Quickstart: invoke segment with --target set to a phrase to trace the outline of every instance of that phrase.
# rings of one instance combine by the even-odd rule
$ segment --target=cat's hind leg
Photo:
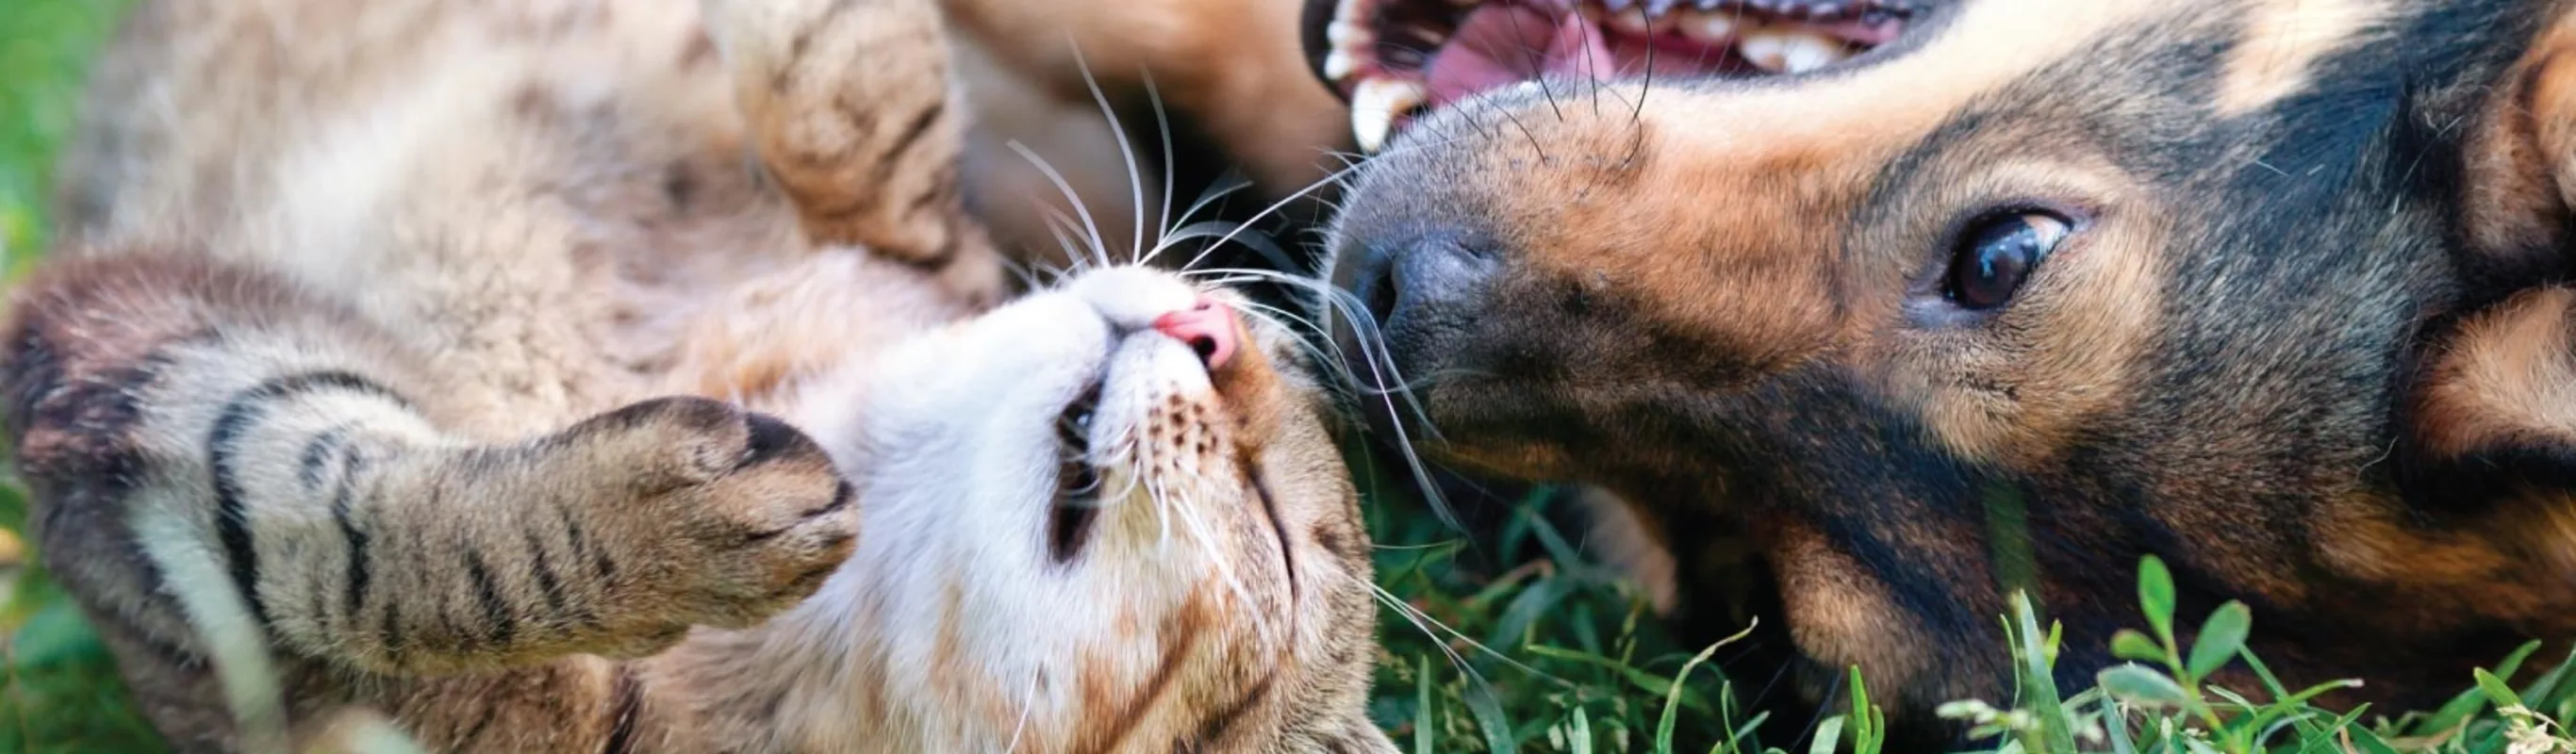
[[[1000,295],[1000,257],[980,225],[968,215],[961,196],[960,161],[967,113],[952,79],[949,48],[935,0],[700,0],[708,32],[722,52],[764,167],[795,205],[808,238],[821,245],[855,245],[936,275],[946,287],[972,303],[989,303]]]

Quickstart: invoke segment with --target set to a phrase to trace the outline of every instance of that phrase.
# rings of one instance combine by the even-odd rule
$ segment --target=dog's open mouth
[[[1309,0],[1305,41],[1310,60],[1324,80],[1351,104],[1354,133],[1363,151],[1376,152],[1398,128],[1421,113],[1490,89],[1545,76],[1610,79],[1668,75],[1745,77],[1801,73],[1821,68],[1892,41],[1901,34],[1920,0]]]

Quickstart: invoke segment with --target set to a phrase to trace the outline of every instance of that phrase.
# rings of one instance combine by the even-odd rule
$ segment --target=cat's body
[[[1007,731],[1028,751],[1247,747],[1384,746],[1358,710],[1369,657],[1365,550],[1346,480],[1293,376],[1250,358],[1231,368],[1170,363],[1189,349],[1143,325],[1190,303],[1189,286],[1155,274],[1103,273],[969,321],[1000,294],[998,263],[956,196],[958,131],[936,12],[927,0],[725,0],[672,2],[168,0],[144,5],[104,64],[66,178],[66,249],[18,291],[1,356],[14,458],[35,493],[41,553],[99,626],[149,718],[181,750],[269,749],[278,730],[307,741],[341,707],[377,710],[432,748],[500,751],[983,750]],[[1045,440],[1086,381],[1116,384],[1146,374],[1125,414],[1202,428],[1196,455],[1232,455],[1232,467],[1149,468],[1148,441],[1119,456],[1161,513],[1258,498],[1279,538],[1266,548],[1222,525],[1192,541],[1199,557],[1140,557],[1105,510],[1085,556],[1051,564],[1013,556],[1047,531],[958,530],[982,508],[1046,511],[1059,468],[994,456],[1029,433]],[[1169,503],[1168,480],[1232,480],[1208,499]],[[1102,623],[1073,623],[1041,593],[1093,604]],[[1012,656],[1065,625],[1064,656]],[[940,348],[995,351],[984,362],[944,360]],[[1097,352],[1009,346],[1091,339]],[[1250,519],[1221,504],[1199,515],[1223,523]],[[1025,482],[952,488],[950,477]]]

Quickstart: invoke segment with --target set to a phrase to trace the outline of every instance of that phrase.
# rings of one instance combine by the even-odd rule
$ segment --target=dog
[[[2013,679],[2001,621],[2018,591],[2065,631],[2055,669],[2061,688],[2090,686],[2117,629],[2143,627],[2135,579],[2142,556],[2159,556],[2176,578],[2182,639],[2222,602],[2251,607],[2251,651],[2292,687],[2346,677],[2367,683],[2328,700],[2418,709],[2446,697],[2524,640],[2576,636],[2576,257],[2576,5],[2562,0],[1931,0],[1491,0],[1312,0],[1304,32],[1311,66],[1349,104],[1357,142],[1377,152],[1350,175],[1326,242],[1360,310],[1342,331],[1352,371],[1394,395],[1380,418],[1438,461],[1502,479],[1586,482],[1617,497],[1670,559],[1676,620],[1705,625],[1734,605],[1774,602],[1805,699],[1822,703],[1853,665],[1894,720],[1922,727],[1945,700],[2008,697]],[[2260,684],[2237,662],[2215,682],[2260,699]],[[1749,595],[1719,586],[1746,569],[1762,576]]]

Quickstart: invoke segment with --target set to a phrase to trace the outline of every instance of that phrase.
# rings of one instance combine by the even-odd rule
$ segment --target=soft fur
[[[1630,501],[1675,558],[1682,616],[1710,619],[1736,601],[1775,600],[1809,697],[1822,698],[1851,664],[1898,717],[1921,723],[1940,701],[2010,692],[2000,626],[2009,589],[2028,589],[2065,632],[2060,684],[2079,683],[2108,663],[2111,632],[2141,625],[2133,583],[2140,555],[2161,555],[2179,579],[2184,627],[2231,598],[2253,607],[2253,649],[2292,686],[2350,676],[2370,684],[2340,698],[2417,706],[2441,699],[2523,639],[2576,636],[2576,437],[2567,280],[2576,179],[2576,16],[2558,0],[2259,0],[2153,1],[1966,0],[1922,5],[1904,38],[1806,75],[1734,81],[1681,76],[1506,86],[1430,114],[1358,171],[1332,238],[1346,277],[1371,304],[1394,368],[1438,432],[1435,455],[1501,476],[1597,482]],[[1964,227],[1994,210],[2051,208],[2080,222],[2006,307],[1971,312],[1941,291]],[[1766,597],[1719,590],[1725,570],[1767,574]],[[1730,543],[1750,539],[1756,559],[1739,564]],[[2245,693],[2260,687],[2233,669],[2224,682]]]
[[[66,248],[15,291],[0,368],[14,459],[35,492],[36,533],[47,563],[100,627],[148,716],[180,750],[270,750],[339,736],[338,710],[371,709],[431,748],[500,751],[829,751],[1392,750],[1362,713],[1372,637],[1365,536],[1344,471],[1279,330],[1246,334],[1272,347],[1213,369],[1145,323],[1198,295],[1177,277],[1131,269],[1096,271],[999,309],[1001,264],[962,205],[956,167],[962,132],[938,10],[925,0],[710,0],[706,2],[165,0],[144,4],[102,66],[67,178]],[[1070,557],[1048,557],[1060,469],[1074,461],[1101,469],[1103,511]],[[1064,457],[1066,406],[1096,382],[1102,397],[1085,455]]]

